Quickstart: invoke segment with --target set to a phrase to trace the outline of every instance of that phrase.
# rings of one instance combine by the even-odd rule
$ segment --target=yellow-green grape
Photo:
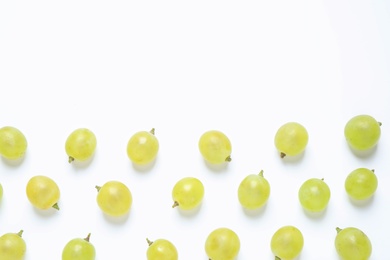
[[[95,151],[97,143],[96,137],[94,133],[88,129],[84,128],[80,128],[73,131],[68,137],[65,144],[65,148],[66,152],[69,157],[69,163],[75,160],[81,161],[85,161],[92,157]]]
[[[237,234],[232,230],[228,228],[218,228],[211,232],[208,236],[205,243],[205,249],[206,253],[210,260],[231,260],[236,259],[240,249],[240,240]]]
[[[365,168],[359,168],[352,171],[347,177],[345,181],[345,189],[347,193],[352,199],[359,200],[364,200],[370,198],[375,192],[377,188],[378,182],[377,178],[373,170]]]
[[[22,237],[23,230],[22,230],[18,233],[7,233],[1,236],[0,239],[0,259],[3,260],[23,260],[26,252],[26,244]]]
[[[269,182],[265,179],[263,175],[263,170],[258,174],[251,174],[245,177],[241,182],[238,188],[238,198],[240,203],[244,208],[252,210],[260,208],[266,204],[270,195],[270,186]]]
[[[200,205],[204,196],[204,187],[202,183],[199,179],[192,177],[185,177],[178,181],[174,186],[172,190],[172,197],[174,201],[173,207],[178,207],[184,210],[190,210],[195,208]]]
[[[301,154],[305,149],[307,145],[309,137],[307,131],[304,126],[298,123],[294,122],[288,122],[280,127],[275,134],[274,143],[276,147],[280,154],[281,158],[283,158],[287,155],[288,156],[295,156]]]
[[[337,232],[334,243],[336,250],[338,254],[342,260],[367,260],[370,258],[372,251],[372,246],[370,240],[366,234],[358,228],[352,227],[348,227],[343,229],[336,228]]]
[[[101,210],[107,215],[117,217],[122,216],[128,213],[131,207],[132,203],[132,195],[129,189],[126,185],[121,182],[117,181],[108,181],[102,186],[95,186],[98,191],[97,199],[97,203]]]
[[[25,153],[27,148],[27,141],[24,135],[21,131],[14,127],[9,126],[5,126],[5,127],[0,128],[0,155],[1,155],[6,158],[12,160],[18,159],[24,156]]]
[[[159,144],[158,140],[155,135],[155,130],[154,128],[150,131],[140,131],[134,134],[129,140],[127,146],[127,154],[129,158],[134,164],[139,165],[145,165],[150,163],[154,161],[157,155],[159,148]]]
[[[298,193],[300,203],[304,209],[310,212],[320,212],[324,210],[327,206],[331,196],[330,187],[325,183],[323,179],[312,178],[305,181],[301,186]]]
[[[293,226],[283,226],[277,230],[274,234],[271,239],[271,249],[276,259],[291,260],[296,258],[301,252],[303,248],[304,244],[304,239],[302,234],[299,229]]]
[[[55,181],[46,176],[38,175],[31,178],[28,182],[26,188],[26,193],[28,199],[32,205],[39,209],[45,210],[51,208],[59,209],[58,205],[58,201],[60,197],[60,191],[58,186]]]
[[[90,241],[90,233],[86,238],[82,239],[83,238],[75,238],[71,240],[67,243],[63,249],[62,254],[62,260],[94,260],[96,255],[95,247],[94,246]]]
[[[178,260],[178,252],[174,244],[169,241],[165,239],[158,239],[154,241],[150,241],[148,238],[147,241],[149,245],[146,255],[147,255],[147,260]]]
[[[379,140],[381,133],[381,123],[377,121],[372,116],[366,115],[359,115],[350,119],[345,126],[344,130],[344,134],[348,144],[356,150],[364,151],[374,147]]]
[[[228,162],[231,161],[231,156],[232,148],[231,143],[228,137],[223,133],[219,131],[215,130],[211,130],[204,133],[200,138],[198,144],[200,152],[204,159],[208,162],[212,164],[220,164],[224,162]]]

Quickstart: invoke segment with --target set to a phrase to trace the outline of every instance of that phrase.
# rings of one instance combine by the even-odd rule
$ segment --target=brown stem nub
[[[153,241],[150,241],[147,237],[146,240],[149,246],[151,246],[153,243]]]
[[[83,239],[88,242],[90,241],[90,239],[91,233],[89,233],[86,238]]]
[[[382,123],[380,122],[378,122],[379,126],[382,126]]]
[[[226,162],[230,162],[232,160],[230,154],[225,160]]]
[[[74,158],[70,156],[69,155],[68,162],[71,163],[74,161]]]
[[[174,205],[173,203],[172,208],[174,208],[180,205],[179,204],[177,201],[174,201]]]
[[[55,203],[52,207],[57,210],[59,210],[60,209],[58,205],[58,203]]]
[[[285,153],[281,152],[280,155],[280,156],[282,159],[287,155]]]

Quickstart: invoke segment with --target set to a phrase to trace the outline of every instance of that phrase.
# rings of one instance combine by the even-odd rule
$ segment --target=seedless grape
[[[178,207],[184,210],[190,210],[195,208],[200,205],[204,196],[204,187],[202,183],[199,179],[192,177],[185,177],[178,181],[174,186],[172,190],[172,197],[174,201],[173,207]]]
[[[348,227],[341,229],[336,227],[337,233],[334,243],[336,250],[338,254],[342,260],[367,260],[371,257],[372,249],[371,241],[365,233],[359,229],[354,227]]]
[[[18,233],[7,233],[1,236],[0,239],[0,259],[3,260],[23,260],[26,252],[26,244],[22,237],[23,230],[22,230]]]
[[[217,228],[209,234],[206,240],[205,245],[205,249],[206,253],[210,260],[232,260],[236,258],[239,252],[240,248],[240,240],[237,234],[232,230],[228,228]]]
[[[149,241],[151,240],[147,239],[149,246],[147,250],[147,260],[178,260],[178,252],[176,248],[173,243],[172,244],[169,240],[163,239],[158,239],[154,241]]]
[[[7,126],[0,128],[0,155],[1,155],[5,158],[12,160],[18,159],[23,157],[25,154],[27,147],[27,142],[26,138],[22,132],[18,129],[14,127],[10,126]]]
[[[372,148],[376,145],[379,140],[381,133],[381,123],[375,120],[372,116],[368,115],[359,115],[350,119],[345,126],[344,130],[344,134],[348,144],[354,149],[362,151],[367,150]]]
[[[239,185],[238,190],[238,198],[240,203],[243,207],[251,210],[260,208],[267,202],[270,195],[270,186],[269,182],[265,179],[263,175],[263,170],[258,174],[251,174],[247,176],[243,179]]]
[[[95,151],[97,143],[96,137],[94,133],[90,130],[85,128],[80,128],[73,131],[68,137],[65,143],[65,148],[66,152],[69,157],[69,163],[75,160],[81,161],[85,161],[92,157]]]
[[[303,208],[308,211],[313,212],[320,212],[324,210],[327,206],[330,199],[331,193],[328,185],[323,181],[325,180],[315,178],[311,178],[304,182],[301,186],[298,193],[300,202]]]
[[[97,199],[97,203],[101,210],[108,215],[116,217],[125,215],[130,210],[132,203],[132,195],[129,189],[126,185],[121,182],[117,181],[108,181],[102,186],[96,186],[98,192]]]
[[[206,161],[212,164],[220,164],[224,162],[228,162],[231,161],[231,157],[232,147],[231,143],[228,137],[223,133],[219,131],[215,130],[211,130],[202,134],[199,140],[198,145],[201,154]]]
[[[302,234],[299,229],[293,226],[283,226],[277,230],[274,234],[271,239],[271,249],[273,253],[277,258],[275,259],[291,260],[297,257],[301,252],[303,248],[304,244],[304,239]]]
[[[288,156],[295,156],[301,154],[305,149],[307,145],[309,137],[306,128],[300,124],[296,122],[288,122],[280,127],[277,131],[274,138],[274,143],[277,149],[280,153],[281,158]]]
[[[127,146],[127,154],[129,158],[134,164],[139,165],[145,165],[150,163],[155,160],[159,149],[159,144],[158,140],[155,135],[155,130],[154,128],[150,131],[140,131],[134,134],[129,140]]]
[[[345,181],[345,189],[347,193],[352,199],[359,200],[364,200],[370,198],[374,194],[376,190],[378,185],[378,181],[374,171],[366,168],[357,168],[350,173],[347,177]]]
[[[71,240],[67,243],[63,249],[62,254],[62,260],[94,260],[95,258],[96,253],[95,248],[90,242],[90,234],[88,234],[88,235],[85,239],[79,238],[75,238]]]
[[[60,191],[58,186],[55,181],[50,178],[42,175],[38,175],[31,178],[28,182],[26,188],[26,192],[28,199],[32,205],[39,209],[45,210],[51,208],[59,209],[58,205],[58,201],[60,197]]]

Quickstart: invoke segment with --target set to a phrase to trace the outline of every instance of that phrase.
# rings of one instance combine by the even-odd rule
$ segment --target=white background
[[[97,251],[97,260],[116,259],[146,259],[147,239],[167,238],[177,246],[180,259],[207,259],[204,249],[205,238],[215,228],[223,226],[233,229],[240,236],[241,246],[238,260],[273,259],[269,245],[272,234],[281,226],[290,224],[298,227],[304,235],[305,245],[299,259],[338,259],[334,247],[335,227],[355,226],[361,229],[370,237],[373,247],[372,260],[388,256],[388,235],[390,228],[390,180],[388,156],[390,152],[390,2],[385,0],[371,1],[356,0],[352,1],[214,1],[0,1],[0,126],[11,125],[20,129],[28,138],[28,149],[25,159],[17,166],[0,159],[0,180],[5,191],[0,206],[0,233],[24,231],[23,236],[27,244],[27,259],[59,259],[64,245],[73,237],[84,237],[91,231],[91,240]],[[358,114],[370,114],[383,123],[381,139],[376,149],[368,156],[358,156],[351,151],[344,140],[343,129],[348,119]],[[95,186],[114,179],[122,181],[131,189],[134,201],[128,218],[117,220],[106,218],[97,207]],[[279,158],[273,143],[274,135],[279,126],[289,121],[298,121],[307,128],[310,138],[306,151],[299,160],[289,162]],[[205,164],[198,150],[197,143],[201,133],[211,129],[221,130],[230,138],[233,147],[232,160],[226,168],[212,169]],[[271,185],[271,195],[266,207],[259,212],[251,213],[243,211],[237,200],[237,186],[245,176],[262,170]],[[28,179],[37,174],[47,175],[57,182],[61,190],[60,211],[41,212],[32,208],[24,192]],[[161,148],[156,163],[147,169],[138,169],[131,164],[125,152],[128,139],[138,130],[148,130],[155,129]],[[172,208],[171,190],[176,181],[185,176],[195,176],[203,181],[205,188],[204,202],[198,212],[186,215]],[[364,205],[355,205],[348,199],[343,187],[346,174],[358,167],[374,168],[380,183],[374,198]],[[324,178],[331,188],[332,196],[326,212],[319,216],[309,216],[301,209],[297,196],[299,186],[310,177]],[[89,165],[68,164],[64,143],[69,133],[78,127],[87,127],[96,133],[98,143],[95,156]]]

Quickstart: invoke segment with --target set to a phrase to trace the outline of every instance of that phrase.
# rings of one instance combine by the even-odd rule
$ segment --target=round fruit
[[[305,149],[307,145],[308,141],[308,133],[304,126],[298,123],[294,122],[288,122],[280,127],[275,134],[274,143],[277,149],[280,153],[281,158],[288,156],[295,156],[301,154]]]
[[[140,131],[134,134],[129,140],[127,146],[127,154],[130,160],[135,164],[139,165],[143,165],[148,164],[155,160],[159,149],[159,144],[158,140],[155,135],[155,129],[153,128],[150,132],[146,131]]]
[[[335,247],[338,254],[342,260],[368,260],[372,252],[372,246],[370,240],[366,234],[357,228],[353,227],[348,227],[343,229],[337,228],[336,227],[337,233],[335,240]]]
[[[258,174],[251,174],[245,177],[241,182],[238,188],[238,198],[240,203],[243,207],[251,210],[260,208],[267,203],[270,193],[270,186],[269,182],[265,179],[263,175],[263,170]]]
[[[198,144],[200,152],[204,159],[208,162],[212,164],[220,164],[224,162],[227,162],[231,161],[231,156],[232,148],[231,143],[228,137],[223,133],[219,131],[215,130],[211,130],[204,133],[200,138]]]
[[[151,241],[147,239],[149,246],[147,250],[147,260],[178,260],[178,253],[176,247],[169,241],[165,239],[158,239],[154,241]]]
[[[102,186],[96,186],[98,191],[97,200],[98,205],[102,211],[108,215],[115,217],[125,215],[130,210],[132,203],[132,195],[130,191],[126,185],[118,181],[108,181]]]
[[[92,157],[96,149],[97,141],[94,133],[88,129],[84,128],[80,128],[73,131],[68,137],[65,144],[65,148],[66,152],[69,157],[69,163],[75,160],[84,161]]]
[[[26,188],[26,192],[28,199],[32,205],[39,209],[45,210],[51,208],[59,209],[58,204],[57,204],[60,197],[60,191],[58,186],[55,181],[46,176],[38,175],[31,178],[28,182]]]
[[[210,260],[232,260],[236,258],[239,252],[240,248],[240,240],[238,236],[235,232],[230,229],[226,228],[218,228],[211,232],[208,236],[205,243],[205,249],[206,253]]]
[[[23,260],[26,252],[26,244],[22,237],[23,230],[22,230],[18,233],[7,233],[1,236],[0,239],[0,259],[3,260]]]
[[[204,187],[202,183],[199,179],[192,177],[185,177],[176,183],[172,190],[172,197],[174,201],[173,207],[178,207],[184,210],[190,210],[195,208],[200,205],[204,196]]]
[[[5,126],[5,127],[0,128],[0,155],[1,155],[6,158],[12,160],[18,159],[24,156],[25,153],[27,148],[27,141],[24,135],[21,131],[14,127],[9,126]]]
[[[348,144],[356,150],[364,151],[374,147],[379,140],[381,133],[381,123],[375,120],[372,116],[366,115],[359,115],[350,119],[345,126],[344,130],[344,134]]]
[[[305,210],[312,212],[320,212],[324,210],[327,206],[330,199],[331,193],[329,187],[322,179],[312,178],[303,183],[300,188],[298,194],[300,203]]]
[[[85,239],[77,238],[71,240],[67,243],[63,249],[62,254],[62,260],[94,260],[96,255],[95,248],[90,242],[90,234],[88,234],[88,235]]]
[[[296,258],[301,252],[303,248],[304,244],[304,239],[302,234],[299,229],[293,226],[283,226],[274,233],[271,240],[271,249],[274,255],[280,259],[286,259],[290,260]]]
[[[375,192],[377,188],[378,182],[377,178],[373,170],[370,170],[366,168],[358,168],[351,172],[347,177],[345,181],[345,189],[347,193],[352,199],[359,200],[364,200],[370,198]]]

